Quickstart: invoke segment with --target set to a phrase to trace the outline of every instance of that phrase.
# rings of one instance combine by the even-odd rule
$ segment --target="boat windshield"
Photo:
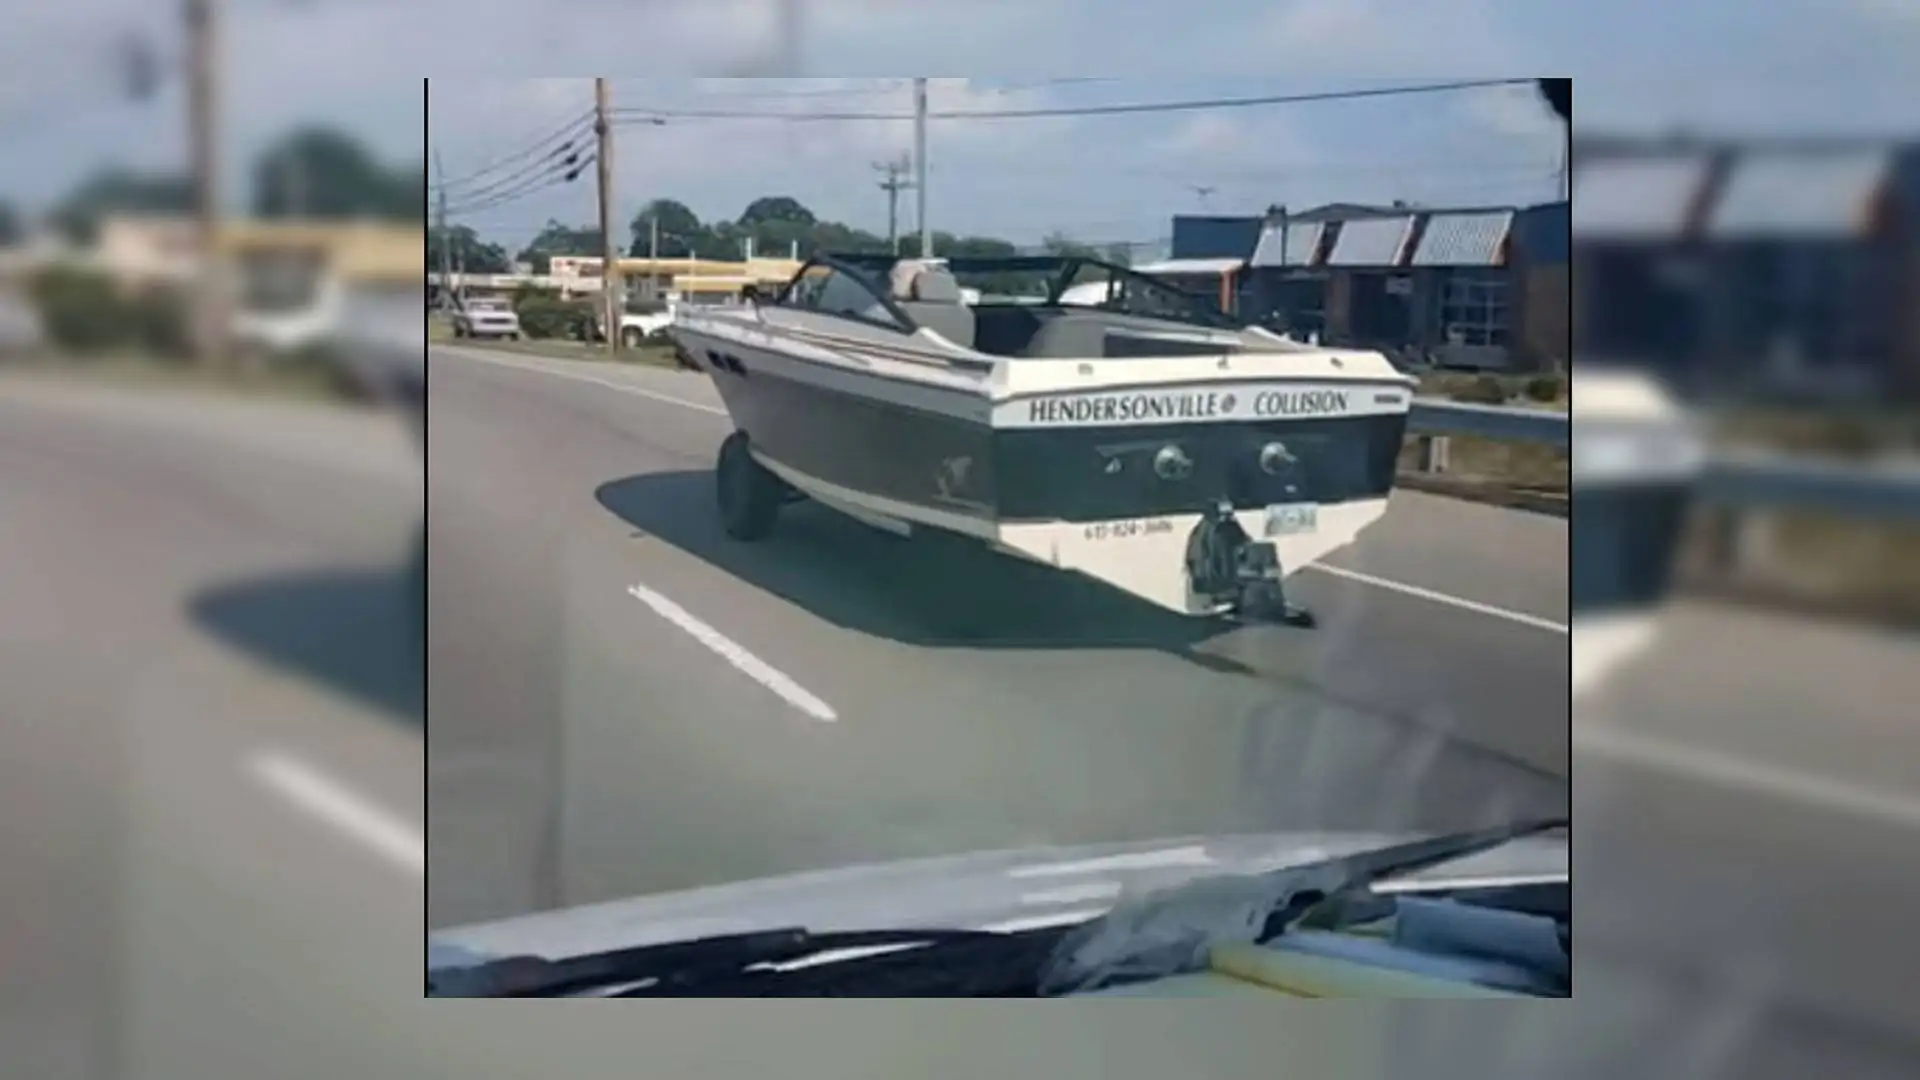
[[[1014,305],[1087,308],[1170,321],[1212,329],[1239,330],[1249,325],[1221,310],[1215,298],[1189,291],[1174,282],[1091,257],[1064,255],[990,257],[953,257],[936,260],[954,277],[974,307]],[[886,282],[897,259],[894,255],[834,255],[833,260],[862,271],[871,281]]]

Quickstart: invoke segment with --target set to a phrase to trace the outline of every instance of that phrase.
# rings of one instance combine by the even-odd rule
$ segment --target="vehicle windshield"
[[[975,307],[1011,304],[1080,307],[1181,323],[1212,329],[1242,330],[1247,324],[1221,310],[1216,298],[1187,290],[1182,285],[1092,257],[1050,256],[954,257],[937,260],[970,295],[970,305]],[[838,261],[861,270],[874,282],[887,282],[895,257],[854,254],[834,257]]]
[[[661,189],[662,228],[694,230],[699,261],[626,255],[620,276],[631,297],[686,295],[715,282],[786,281],[733,308],[678,305],[659,333],[591,333],[603,296],[560,274],[526,288],[517,343],[447,329],[429,354],[432,581],[427,597],[433,825],[426,905],[436,931],[619,901],[644,904],[606,918],[683,939],[756,926],[990,928],[1077,917],[1171,874],[1232,875],[1284,853],[1565,810],[1569,706],[1567,518],[1548,512],[1553,450],[1459,437],[1447,472],[1424,466],[1419,395],[1486,386],[1516,401],[1553,376],[1502,372],[1414,381],[1347,337],[1328,350],[1266,339],[1209,296],[1103,258],[1068,254],[949,257],[908,269],[885,240],[774,193],[696,227]],[[1330,280],[1327,322],[1385,334],[1382,307],[1440,322],[1445,291],[1420,286],[1421,315],[1371,271]],[[1511,458],[1527,466],[1527,491],[1483,493]],[[1514,294],[1474,318],[1535,317]],[[884,192],[855,201],[885,226]],[[1174,250],[1163,261],[1223,258]],[[1132,234],[1151,243],[1164,220]]]

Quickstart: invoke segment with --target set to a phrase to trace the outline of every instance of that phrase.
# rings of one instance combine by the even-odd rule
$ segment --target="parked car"
[[[503,338],[518,341],[522,336],[520,321],[511,304],[505,300],[475,299],[468,301],[453,317],[454,335],[459,338]]]
[[[37,353],[45,346],[45,330],[39,311],[29,299],[10,287],[0,286],[0,357],[11,355],[28,355]]]
[[[623,312],[621,316],[621,343],[628,348],[636,347],[645,342],[649,337],[670,327],[674,320],[674,309],[670,307],[664,311],[645,313]],[[603,341],[607,339],[604,315],[596,315],[593,324],[595,340]]]

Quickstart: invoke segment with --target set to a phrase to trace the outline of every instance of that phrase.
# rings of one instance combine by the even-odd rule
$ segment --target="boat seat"
[[[1027,343],[1021,353],[1030,358],[1060,358],[1101,357],[1106,354],[1108,323],[1099,316],[1074,312],[1060,315],[1046,320]]]
[[[897,301],[898,305],[916,324],[931,330],[957,345],[970,349],[974,347],[976,332],[975,313],[966,305],[958,281],[948,272],[935,266],[923,269],[913,277],[908,289],[909,297]]]

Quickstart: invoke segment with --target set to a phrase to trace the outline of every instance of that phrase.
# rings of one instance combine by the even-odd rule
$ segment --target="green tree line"
[[[392,164],[379,160],[362,142],[350,135],[325,126],[296,129],[273,143],[254,159],[246,191],[249,210],[256,218],[367,219],[417,223],[425,220],[425,174],[422,164]],[[74,242],[91,242],[101,218],[114,213],[187,214],[195,208],[194,187],[187,174],[146,172],[111,166],[87,176],[48,212],[48,222]],[[0,246],[21,239],[26,229],[25,217],[16,209],[0,201]]]
[[[625,253],[630,257],[688,257],[717,260],[739,260],[751,249],[757,256],[783,258],[796,252],[802,260],[820,252],[885,253],[896,249],[887,237],[848,224],[822,219],[793,197],[776,195],[754,199],[736,218],[704,221],[682,201],[658,198],[646,204],[630,218]],[[514,258],[532,265],[534,273],[548,273],[553,256],[599,256],[603,250],[600,229],[551,220]],[[935,254],[957,257],[1004,257],[1021,253],[1021,247],[1005,239],[936,231],[931,234]],[[1124,263],[1129,259],[1124,245],[1100,251],[1059,234],[1046,238],[1039,247],[1046,252],[1103,257]],[[459,227],[448,229],[450,242],[483,254],[500,250]],[[907,233],[898,238],[897,251],[909,257],[919,254],[919,234]],[[468,269],[479,269],[470,258]]]

